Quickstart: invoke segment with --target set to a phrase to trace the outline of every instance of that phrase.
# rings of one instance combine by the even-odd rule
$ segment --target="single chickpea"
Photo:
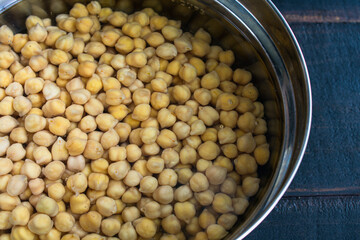
[[[191,94],[190,90],[187,86],[183,85],[176,85],[173,89],[172,93],[175,100],[180,104],[184,104],[190,98]]]
[[[121,199],[124,203],[130,204],[137,203],[139,201],[140,201],[142,195],[141,194],[138,189],[134,187],[130,187],[123,195]]]
[[[256,147],[254,151],[254,156],[257,163],[257,164],[262,165],[266,164],[268,161],[270,156],[269,145],[270,144],[263,144],[261,145]]]
[[[201,135],[205,133],[206,131],[206,127],[203,121],[201,120],[197,120],[195,121],[191,124],[191,128],[190,135],[192,136]]]
[[[183,33],[183,35],[175,39],[174,40],[174,44],[176,48],[179,53],[185,53],[191,51],[193,47],[191,42],[189,38],[187,38]]]
[[[127,54],[134,50],[134,43],[133,39],[127,36],[121,36],[117,41],[117,42],[115,45],[116,50],[121,54]],[[125,57],[120,57],[121,55],[114,60],[113,62],[112,60],[112,65],[116,65],[116,66],[120,67],[125,64]]]
[[[121,240],[136,240],[137,238],[137,233],[131,222],[128,222],[121,226],[121,227],[118,235]]]
[[[209,240],[216,240],[224,238],[228,233],[226,231],[221,225],[217,224],[213,224],[207,227],[206,231]]]
[[[147,193],[152,193],[157,189],[158,185],[158,181],[154,177],[150,176],[145,176],[140,182],[140,186],[139,191],[146,194]]]
[[[16,119],[10,116],[2,116],[4,117],[0,117],[0,133],[5,134],[7,134],[11,132],[14,128],[18,126],[19,123],[18,122]]]
[[[41,167],[37,164],[31,160],[27,159],[26,159],[20,170],[21,174],[26,175],[29,179],[33,179],[38,178],[41,172]]]
[[[195,216],[196,212],[195,206],[191,203],[187,201],[182,203],[180,202],[175,203],[174,207],[174,211],[177,218],[185,222],[186,223],[190,223],[190,220]]]
[[[216,158],[219,154],[220,153],[220,149],[218,145],[215,143],[211,141],[207,141],[205,142],[199,146],[198,151],[200,157],[206,160],[212,160]]]
[[[33,179],[29,181],[28,186],[30,190],[33,195],[38,195],[42,193],[43,193],[44,189],[45,189],[45,185],[44,181],[40,178],[35,178],[37,179]]]
[[[204,174],[197,172],[191,177],[190,182],[189,180],[191,190],[195,192],[201,192],[207,190],[209,186],[209,184],[208,180]]]
[[[172,202],[174,197],[173,188],[170,186],[159,186],[153,193],[153,199],[162,204],[168,204]]]
[[[24,175],[15,175],[11,177],[8,182],[6,192],[11,196],[17,196],[24,192],[28,184],[27,177]]]
[[[25,156],[26,155],[26,151],[23,147],[22,144],[18,143],[13,143],[15,144],[10,145],[8,149],[7,148],[6,156],[7,158],[12,160],[13,161],[18,161],[22,160]]]
[[[117,180],[122,180],[127,174],[130,169],[130,166],[128,162],[126,161],[120,161],[112,163],[111,163],[108,168],[108,173],[112,179]]]
[[[35,216],[29,221],[28,226],[29,230],[34,233],[40,235],[46,234],[50,231],[53,226],[53,222],[49,216],[45,214],[38,214]]]
[[[46,177],[51,180],[56,180],[60,179],[62,175],[65,171],[65,165],[60,161],[52,161],[43,169],[43,173],[45,176]]]
[[[13,225],[15,225],[26,226],[29,221],[31,213],[27,207],[25,205],[21,204],[20,204],[13,209],[9,218],[9,222]]]
[[[56,229],[62,232],[67,232],[71,231],[71,230],[75,224],[75,219],[70,213],[66,212],[59,212],[56,216],[54,220],[54,224]]]
[[[192,146],[186,145],[180,150],[179,156],[181,164],[193,164],[195,163],[197,159],[197,155],[196,151]]]
[[[164,43],[160,45],[156,48],[156,54],[157,56],[166,60],[170,60],[177,56],[177,51],[176,46],[170,43]]]
[[[177,174],[178,174],[178,179],[179,183],[183,184],[187,184],[190,180],[194,173],[193,173],[191,169],[185,168],[181,169],[180,169]]]
[[[101,223],[102,217],[98,212],[94,211],[89,211],[89,212],[84,214],[80,216],[79,221],[80,225],[83,229],[84,230],[88,232],[95,232],[99,231]]]
[[[124,222],[132,222],[140,217],[140,212],[138,208],[134,206],[130,206],[132,207],[127,207],[122,211],[121,215]]]
[[[250,153],[252,153],[256,147],[256,143],[254,139],[252,134],[250,133],[248,133],[238,138],[237,143],[238,150],[241,152]]]
[[[208,126],[212,126],[215,122],[219,120],[220,117],[218,112],[213,108],[210,106],[206,106],[204,107],[199,107],[198,117]]]
[[[169,75],[170,74],[174,76],[177,76],[178,75],[181,68],[181,62],[177,60],[175,60],[171,61],[167,66],[166,71]]]
[[[155,235],[157,231],[157,227],[154,221],[148,218],[144,217],[139,219],[138,219],[135,221],[134,222],[135,229],[139,236],[145,238],[151,238]]]
[[[227,213],[233,211],[234,209],[232,205],[232,201],[231,197],[223,193],[219,193],[215,194],[212,206],[215,211],[219,213]]]
[[[170,101],[169,95],[164,93],[154,92],[151,95],[151,97],[150,102],[152,107],[156,110],[160,110],[161,108],[165,108],[169,105]]]
[[[184,80],[185,82],[189,83],[193,81],[194,81],[197,76],[197,71],[195,67],[192,64],[186,63],[180,68],[179,74],[180,78]]]
[[[193,193],[191,189],[188,185],[183,185],[176,189],[174,195],[174,199],[179,202],[183,202],[187,201],[193,197]]]
[[[176,121],[176,117],[168,110],[169,109],[163,108],[158,113],[157,119],[160,124],[161,127],[163,128],[170,127],[174,125]]]
[[[104,196],[97,199],[96,202],[97,211],[102,215],[106,217],[108,217],[116,213],[116,205],[115,200],[109,197]]]
[[[114,199],[118,199],[122,196],[126,189],[126,187],[122,181],[110,180],[109,185],[107,189],[106,195]]]
[[[180,232],[181,230],[181,224],[179,220],[175,215],[172,214],[162,219],[161,224],[161,225],[165,232],[172,234],[176,234]]]
[[[180,105],[176,107],[174,112],[177,118],[182,121],[187,122],[190,120],[193,115],[193,111],[191,107],[184,105]]]
[[[90,201],[86,195],[84,194],[81,194],[77,195],[72,195],[70,198],[70,208],[72,213],[77,214],[82,214],[88,212],[90,207]]]
[[[105,235],[110,237],[114,235],[119,233],[121,226],[120,222],[115,219],[111,218],[105,218],[107,219],[103,219],[101,223],[101,230]]]
[[[187,138],[190,134],[190,126],[187,124],[183,122],[176,122],[173,127],[172,130],[176,135],[177,139],[181,140]]]
[[[230,111],[234,109],[238,106],[239,102],[239,101],[238,97],[230,93],[221,93],[217,98],[216,104],[216,108],[227,111]]]

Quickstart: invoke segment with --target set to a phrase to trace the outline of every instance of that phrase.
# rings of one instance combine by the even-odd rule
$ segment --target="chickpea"
[[[122,180],[127,174],[130,169],[130,165],[129,164],[127,161],[119,161],[114,163],[113,163],[109,165],[108,169],[108,173],[112,179],[117,180]]]
[[[10,173],[13,168],[13,164],[12,160],[11,160],[8,158],[0,158],[1,162],[0,160],[0,175],[2,176],[6,174]]]
[[[46,234],[50,231],[53,226],[53,223],[51,219],[48,215],[44,214],[38,214],[30,220],[28,224],[28,227],[30,231],[36,234],[41,235]]]
[[[221,225],[217,224],[211,224],[206,230],[206,232],[208,236],[209,240],[214,240],[221,239],[227,235],[227,233],[226,231]]]
[[[175,203],[174,207],[174,211],[177,218],[184,221],[186,223],[190,223],[190,220],[194,217],[196,212],[195,208],[193,204],[187,201],[182,203],[180,202]]]
[[[121,225],[120,222],[115,219],[111,218],[105,218],[107,219],[103,219],[101,223],[101,230],[106,236],[110,236],[109,237],[119,233]]]
[[[25,157],[26,153],[25,149],[23,147],[20,143],[15,143],[11,145],[10,145],[8,149],[7,148],[6,156],[7,158],[12,160],[13,161],[19,161]]]
[[[166,93],[153,92],[151,95],[150,102],[152,107],[156,110],[160,110],[161,108],[165,108],[169,105],[170,101],[169,95],[165,94]]]
[[[137,233],[131,222],[128,222],[121,226],[118,236],[119,236],[120,240],[136,240],[137,238]]]
[[[232,201],[230,197],[227,195],[223,193],[218,193],[216,194],[215,194],[212,206],[215,211],[219,213],[227,213],[233,211],[234,209],[232,205]]]
[[[8,182],[6,192],[11,196],[17,196],[24,192],[26,188],[28,183],[27,181],[27,177],[24,175],[15,175],[11,177]]]
[[[153,199],[162,204],[168,204],[172,202],[174,197],[173,190],[173,188],[169,186],[159,186],[153,193]]]
[[[170,215],[162,219],[161,224],[161,225],[165,232],[172,234],[176,234],[180,232],[181,230],[181,225],[179,219],[174,215]]]
[[[144,217],[139,219],[138,218],[135,222],[134,220],[134,224],[136,231],[140,236],[140,237],[147,238],[151,238],[155,235],[157,231],[157,227],[154,221],[148,218]]]
[[[99,231],[101,223],[102,217],[98,212],[94,211],[89,211],[89,212],[80,216],[79,221],[80,225],[85,231],[90,232],[95,232]]]
[[[163,43],[157,47],[156,50],[156,54],[157,56],[166,60],[170,60],[177,56],[177,51],[176,46],[170,43]],[[153,47],[155,47],[154,44]]]
[[[173,89],[172,93],[174,98],[178,104],[184,104],[190,98],[191,94],[190,89],[185,85],[176,85]]]
[[[200,119],[208,126],[212,126],[215,122],[219,120],[219,113],[213,108],[209,106],[205,106],[207,107],[199,107],[199,111],[198,115],[199,119]]]

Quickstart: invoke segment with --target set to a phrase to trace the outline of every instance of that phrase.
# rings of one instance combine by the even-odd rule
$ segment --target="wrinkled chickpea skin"
[[[181,22],[158,15],[154,10],[161,10],[150,1],[145,9],[131,13],[132,1],[123,1],[113,7],[111,1],[103,5],[95,0],[87,4],[75,3],[68,13],[56,16],[56,26],[51,26],[51,20],[29,15],[25,23],[27,34],[14,33],[7,25],[0,26],[0,220],[1,239],[103,239],[185,239],[188,235],[195,239],[222,239],[246,210],[261,186],[256,170],[270,160],[270,148],[266,138],[268,127],[264,117],[264,106],[259,100],[259,91],[252,82],[252,74],[245,69],[233,68],[236,59],[233,51],[212,44],[211,27],[199,28],[194,34],[182,31]]]

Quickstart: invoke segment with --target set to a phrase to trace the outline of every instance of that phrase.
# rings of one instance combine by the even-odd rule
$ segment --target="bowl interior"
[[[290,182],[299,164],[308,133],[310,110],[305,107],[310,105],[309,91],[306,81],[306,68],[303,63],[295,42],[282,20],[267,1],[262,0],[224,1],[196,0],[100,0],[101,6],[110,7],[114,10],[129,12],[146,7],[151,7],[170,18],[181,20],[183,28],[189,31],[194,32],[201,27],[210,32],[213,38],[212,44],[217,44],[224,48],[233,50],[236,56],[235,67],[244,68],[252,72],[254,83],[260,91],[260,101],[264,103],[265,109],[265,117],[268,124],[268,132],[267,136],[271,150],[271,158],[269,163],[259,169],[259,176],[261,180],[261,187],[259,193],[251,199],[249,208],[239,221],[227,238],[232,239],[241,238],[248,234],[270,211],[286,189]],[[27,16],[32,14],[44,18],[49,17],[53,19],[58,14],[67,12],[75,2],[86,2],[88,1],[56,0],[24,0],[20,1],[0,1],[2,12],[0,16],[0,24],[6,24],[16,32],[21,32],[25,31],[24,23]]]

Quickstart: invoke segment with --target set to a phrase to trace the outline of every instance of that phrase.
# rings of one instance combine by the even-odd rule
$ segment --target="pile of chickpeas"
[[[258,90],[251,82],[252,74],[244,69],[232,69],[236,57],[233,52],[211,44],[212,39],[209,33],[200,28],[194,34],[181,30],[181,21],[171,20],[147,8],[129,15],[123,12],[101,7],[98,2],[94,1],[86,5],[76,3],[68,14],[61,14],[56,17],[56,26],[51,26],[51,20],[30,15],[26,20],[27,34],[14,32],[4,24],[0,30],[0,240],[97,240],[174,239],[215,240],[224,238],[248,207],[250,198],[259,190],[258,166],[268,162],[270,152],[265,135],[267,131],[263,104],[258,101]]]

